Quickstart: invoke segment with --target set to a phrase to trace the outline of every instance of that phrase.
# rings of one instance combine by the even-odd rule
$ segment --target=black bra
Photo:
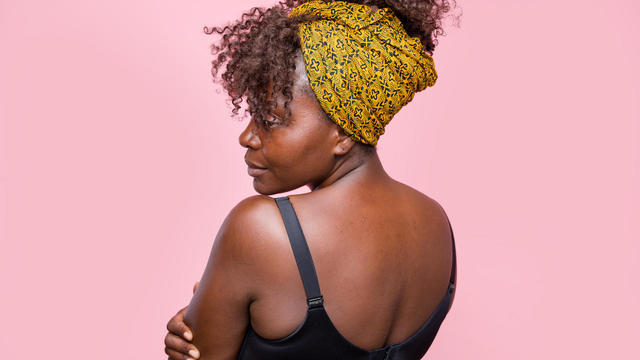
[[[417,360],[422,358],[432,343],[451,305],[451,294],[455,287],[456,257],[452,231],[449,223],[452,236],[453,256],[452,267],[449,286],[438,306],[418,331],[402,342],[372,350],[365,350],[353,344],[343,337],[334,326],[325,310],[315,270],[309,249],[298,219],[288,197],[280,197],[275,199],[281,213],[307,296],[308,309],[305,319],[294,332],[281,339],[266,339],[257,334],[249,324],[238,356],[238,360],[315,360],[343,359],[364,360]]]

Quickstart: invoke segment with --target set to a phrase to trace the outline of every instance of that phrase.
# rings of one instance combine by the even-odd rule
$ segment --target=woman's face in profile
[[[293,98],[289,104],[290,116],[285,120],[284,99],[282,95],[276,96],[276,107],[271,117],[267,118],[260,124],[252,119],[239,137],[239,144],[247,149],[244,159],[249,167],[248,172],[253,178],[254,189],[261,194],[268,195],[292,190],[306,185],[313,188],[330,174],[335,160],[333,151],[337,141],[338,127],[326,118],[324,112],[314,95],[309,85],[302,57],[297,56],[292,91]]]

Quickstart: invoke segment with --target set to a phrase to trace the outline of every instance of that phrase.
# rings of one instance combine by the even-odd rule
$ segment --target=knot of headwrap
[[[391,9],[383,8],[373,11],[369,6],[339,1],[328,2],[313,0],[295,7],[288,16],[315,15],[319,19],[300,23],[299,30],[302,52],[310,85],[325,112],[339,126],[354,140],[376,146],[379,136],[384,133],[384,128],[401,108],[413,99],[415,93],[433,85],[437,78],[432,57],[425,53],[419,38],[409,36]]]

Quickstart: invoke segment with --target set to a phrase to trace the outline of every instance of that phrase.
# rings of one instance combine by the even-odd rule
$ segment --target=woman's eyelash
[[[278,125],[280,121],[272,121],[267,119],[275,119],[279,120],[276,116],[272,115],[269,115],[263,119],[263,123],[266,124],[264,125],[270,128]]]

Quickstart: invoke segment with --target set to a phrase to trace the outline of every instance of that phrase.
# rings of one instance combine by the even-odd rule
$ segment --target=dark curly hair
[[[247,111],[258,124],[262,124],[275,107],[275,100],[266,97],[269,89],[272,94],[280,93],[284,95],[286,118],[291,114],[288,105],[292,99],[293,77],[296,53],[300,48],[298,33],[298,25],[305,21],[313,20],[312,16],[288,17],[288,11],[307,0],[284,0],[270,8],[254,7],[242,15],[240,19],[224,27],[203,28],[206,34],[218,34],[222,37],[218,42],[211,45],[211,53],[216,56],[212,62],[212,75],[216,78],[221,67],[226,63],[226,68],[220,77],[221,84],[230,97],[234,107],[232,113],[236,116],[243,100],[247,103]],[[455,0],[347,0],[347,2],[363,4],[383,8],[390,8],[402,22],[408,34],[420,38],[425,51],[431,55],[437,43],[436,37],[443,34],[442,19],[455,5]]]

